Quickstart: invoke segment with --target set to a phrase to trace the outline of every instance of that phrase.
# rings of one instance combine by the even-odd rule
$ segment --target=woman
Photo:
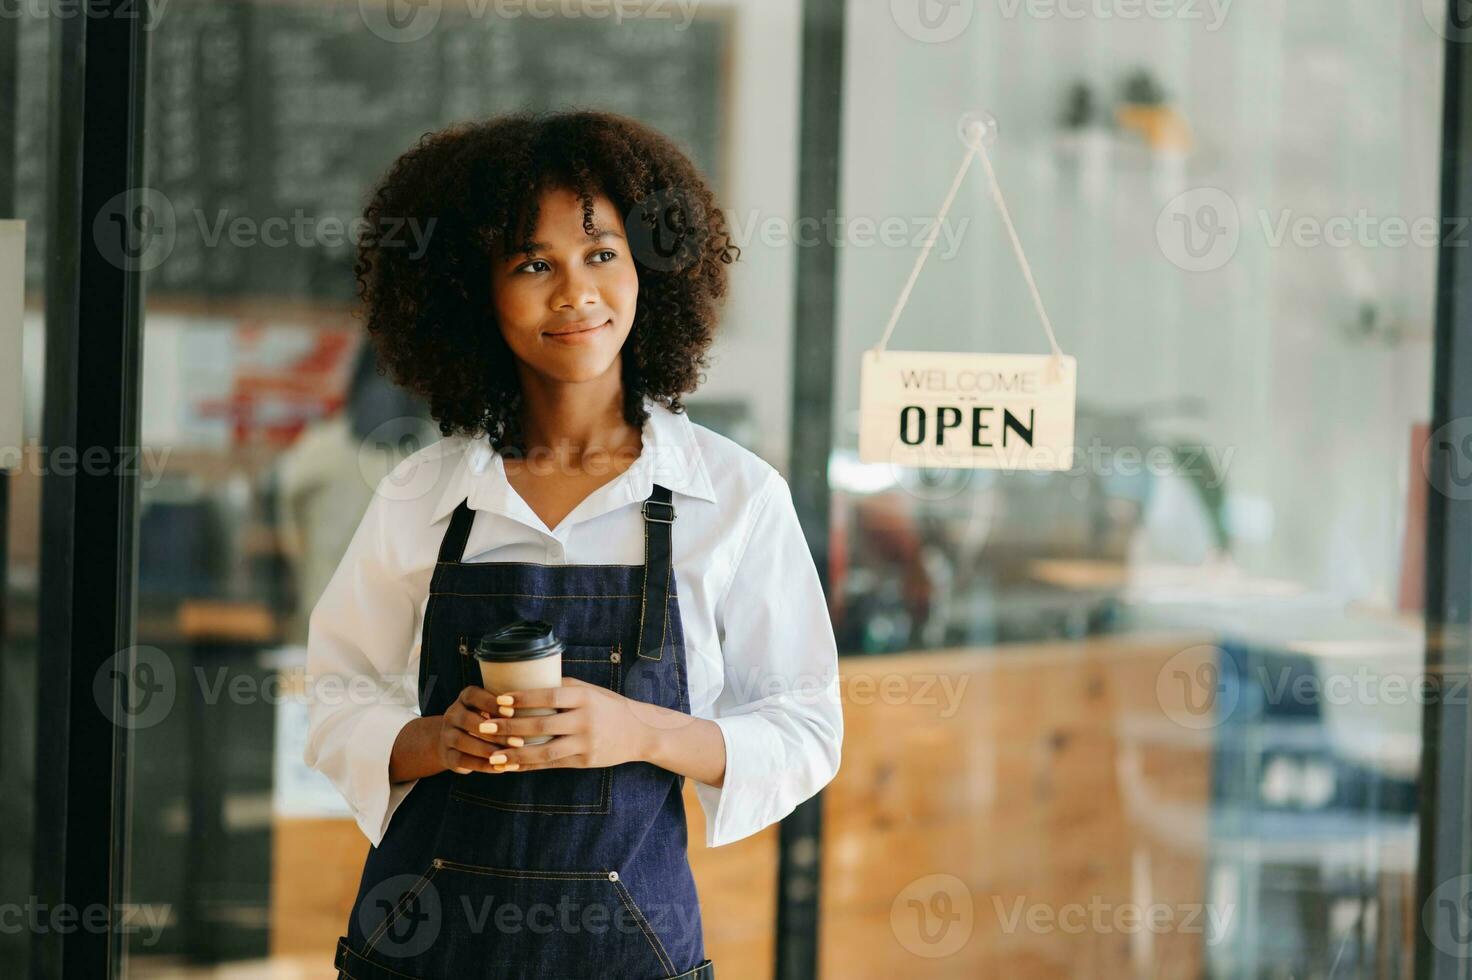
[[[415,453],[379,483],[346,554],[309,619],[309,674],[346,694],[314,698],[306,760],[336,783],[373,845],[336,962],[342,976],[365,980],[454,977],[713,977],[687,854],[684,777],[694,779],[709,847],[743,838],[782,818],[836,774],[842,736],[835,645],[820,586],[783,478],[753,454],[688,420],[680,400],[698,384],[735,250],[705,179],[668,139],[631,119],[592,111],[546,115],[516,114],[427,136],[394,164],[370,203],[357,271],[369,332],[398,382],[426,399],[445,439]],[[494,695],[479,686],[472,650],[478,637],[517,620],[544,620],[565,643],[562,686]],[[428,232],[427,247],[401,232],[407,226]]]

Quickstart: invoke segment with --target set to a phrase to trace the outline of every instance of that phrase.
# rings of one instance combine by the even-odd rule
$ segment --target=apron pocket
[[[338,972],[338,980],[422,980],[428,974],[413,974],[385,966],[354,951],[345,936],[339,938],[334,964]]]
[[[595,968],[598,975],[631,979],[669,977],[677,973],[671,960],[614,870],[570,871],[492,868],[436,859],[436,884],[442,901],[444,925],[440,935],[446,951],[445,976],[455,978],[544,976],[553,977],[584,977]]]
[[[595,768],[556,768],[523,772],[457,774],[453,797],[472,803],[514,812],[556,814],[608,814],[611,805],[614,767]],[[562,655],[562,674],[618,692],[621,684],[621,646],[567,644]]]

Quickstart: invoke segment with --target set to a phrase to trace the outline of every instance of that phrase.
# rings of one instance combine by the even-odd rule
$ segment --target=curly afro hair
[[[367,206],[354,269],[365,323],[380,360],[399,384],[424,398],[442,434],[486,435],[498,453],[521,452],[521,395],[515,360],[496,323],[491,294],[490,248],[496,242],[509,252],[527,248],[537,225],[541,193],[555,188],[576,193],[582,202],[584,229],[592,234],[593,196],[603,195],[623,216],[640,283],[636,316],[622,353],[624,416],[636,428],[646,422],[645,397],[682,412],[681,398],[699,384],[727,283],[727,266],[740,257],[705,179],[681,150],[665,136],[632,118],[594,110],[550,113],[516,112],[427,134],[393,163]],[[410,244],[402,230],[408,226],[426,239]]]

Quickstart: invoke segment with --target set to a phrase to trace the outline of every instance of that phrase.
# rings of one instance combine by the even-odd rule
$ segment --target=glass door
[[[1444,12],[1441,4],[1077,4],[951,5],[849,5],[849,56],[887,70],[848,72],[845,83],[844,211],[906,230],[890,248],[875,235],[842,251],[832,496],[836,619],[842,650],[854,654],[851,692],[872,692],[864,716],[894,740],[848,746],[824,830],[823,975],[1189,977],[1410,976],[1417,931],[1418,779],[1426,688],[1423,559],[1428,494],[1446,493],[1427,467],[1441,219]],[[859,357],[877,338],[963,152],[955,124],[979,107],[1000,121],[990,154],[1063,350],[1078,360],[1075,464],[1062,473],[900,470],[856,461]],[[979,164],[970,169],[890,348],[1046,354],[1048,345]],[[883,682],[910,696],[883,698]]]

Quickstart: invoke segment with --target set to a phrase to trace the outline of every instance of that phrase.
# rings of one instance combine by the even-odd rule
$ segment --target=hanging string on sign
[[[892,312],[875,351],[884,351],[921,271],[929,255],[961,185],[975,158],[979,155],[986,171],[993,200],[997,206],[1055,359],[1059,359],[1064,355],[1057,341],[1032,271],[1006,204],[986,147],[996,137],[997,127],[995,119],[987,113],[976,112],[963,115],[960,126],[960,134],[967,151],[950,187],[943,204]]]
[[[1077,362],[1061,350],[986,148],[996,134],[996,121],[983,111],[964,115],[957,130],[967,151],[879,340],[863,357],[860,391],[860,459],[864,462],[889,462],[892,466],[967,467],[1063,471],[1072,467]],[[952,353],[885,350],[973,161],[980,155],[992,193],[1051,349],[1051,355]]]

